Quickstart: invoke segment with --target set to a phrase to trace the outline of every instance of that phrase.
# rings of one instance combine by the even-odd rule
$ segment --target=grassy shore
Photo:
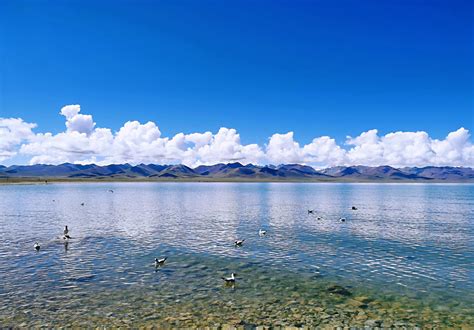
[[[117,182],[237,182],[248,183],[252,182],[261,183],[267,182],[282,183],[288,182],[289,183],[466,183],[464,184],[474,183],[474,180],[465,180],[461,181],[457,180],[395,180],[383,179],[377,180],[350,178],[303,178],[299,179],[285,178],[247,178],[243,177],[223,178],[184,177],[178,178],[155,178],[141,177],[106,177],[84,178],[52,177],[11,177],[9,178],[0,178],[0,184],[38,184],[61,183],[95,183],[102,182],[106,183]]]

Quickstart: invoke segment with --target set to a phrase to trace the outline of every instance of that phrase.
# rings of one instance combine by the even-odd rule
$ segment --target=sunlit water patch
[[[0,326],[87,326],[102,325],[218,326],[226,324],[247,326],[266,325],[327,326],[334,325],[375,326],[424,326],[429,327],[474,326],[474,185],[370,184],[182,183],[87,183],[83,184],[3,185],[0,189]],[[221,278],[237,272],[237,280],[235,286],[225,286]],[[66,245],[61,238],[62,229],[67,223],[72,238]],[[154,257],[169,257],[163,268],[154,269]],[[242,247],[234,247],[235,239],[246,239]],[[32,248],[36,240],[42,245],[38,253]],[[261,238],[257,232],[263,227],[268,234]],[[307,209],[314,209],[314,214],[308,214]]]

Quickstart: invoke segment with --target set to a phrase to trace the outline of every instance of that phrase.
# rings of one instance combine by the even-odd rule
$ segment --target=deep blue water
[[[435,311],[448,309],[460,315],[474,306],[474,185],[436,184],[240,183],[68,183],[41,185],[0,185],[0,302],[0,324],[35,321],[45,324],[55,318],[47,313],[93,315],[100,316],[118,309],[115,303],[136,298],[135,308],[153,288],[162,290],[162,300],[153,302],[165,308],[172,302],[184,300],[203,301],[203,307],[229,292],[222,290],[221,277],[236,271],[241,276],[233,294],[245,294],[245,299],[266,299],[276,293],[265,286],[269,278],[298,278],[306,284],[333,283],[388,299],[407,298]],[[153,266],[154,256],[169,256],[166,266],[156,272]],[[65,224],[70,227],[72,239],[66,246],[60,238]],[[246,239],[242,248],[236,248],[232,242],[237,239]],[[37,240],[42,246],[37,254],[32,247]],[[260,227],[268,231],[265,237],[258,237]],[[276,281],[273,291],[288,284]],[[100,294],[108,296],[98,301],[92,299]],[[117,313],[117,319],[133,316]],[[315,209],[314,214],[308,214],[307,209]]]

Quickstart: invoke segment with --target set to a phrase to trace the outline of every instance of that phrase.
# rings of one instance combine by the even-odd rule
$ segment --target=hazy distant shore
[[[412,181],[404,180],[383,179],[377,180],[346,178],[292,179],[246,178],[164,178],[112,178],[108,177],[100,178],[37,178],[20,177],[22,178],[0,178],[0,184],[40,184],[63,183],[109,183],[132,182],[145,182],[149,183],[158,182],[167,182],[184,183],[188,182],[205,183],[229,183],[233,182],[238,183],[391,183],[406,183],[410,184],[429,183],[440,184],[438,183],[454,184],[473,184],[474,180],[432,180],[420,181],[416,180]]]

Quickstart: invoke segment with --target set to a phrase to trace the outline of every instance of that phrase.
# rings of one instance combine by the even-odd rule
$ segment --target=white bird
[[[160,259],[156,258],[155,259],[155,267],[159,267],[164,265],[164,264],[167,259],[167,257],[163,258]]]
[[[236,277],[235,279],[235,275],[238,275],[234,273],[233,274],[232,272],[230,277],[222,277],[222,281],[223,280],[227,283],[235,283]]]
[[[35,250],[38,251],[40,250],[40,246],[38,242],[37,241],[34,245]]]
[[[346,218],[342,217],[338,220],[341,222],[345,222],[346,220]]]
[[[242,245],[245,240],[245,239],[241,240],[237,240],[233,243],[235,243],[235,246],[240,246],[238,247],[242,246]]]
[[[260,229],[259,232],[259,236],[261,236],[261,237],[266,235],[267,231],[266,233],[266,230]]]

